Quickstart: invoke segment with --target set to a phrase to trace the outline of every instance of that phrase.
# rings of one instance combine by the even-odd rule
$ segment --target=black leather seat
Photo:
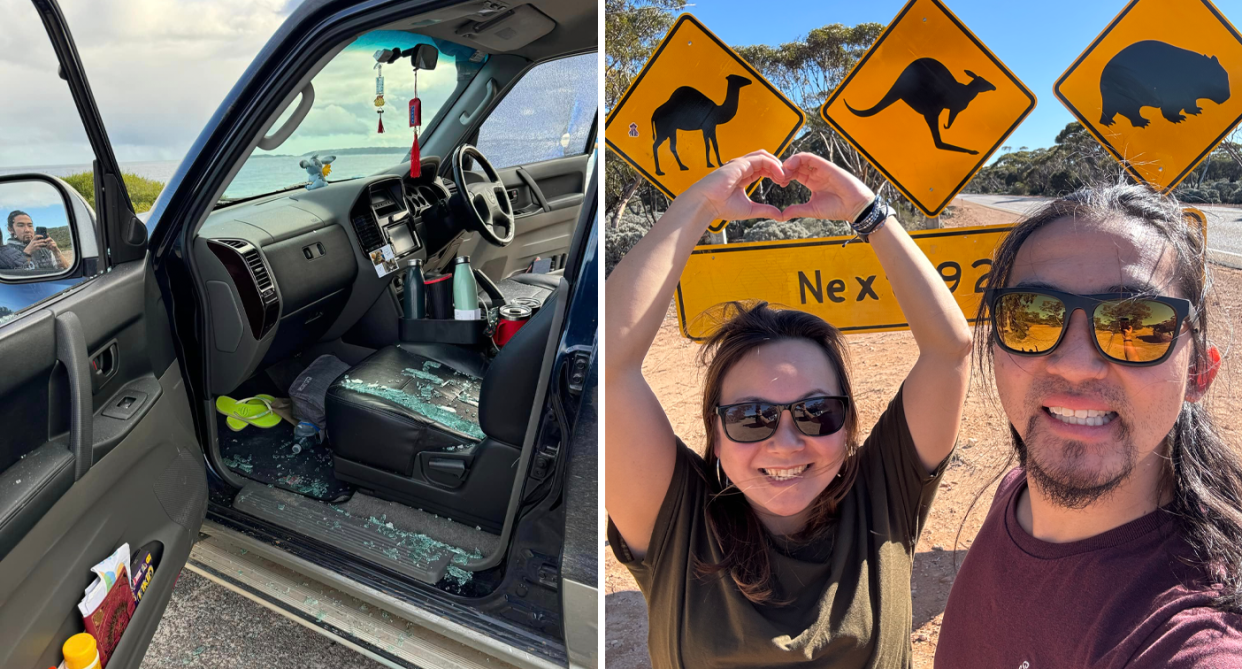
[[[326,396],[327,431],[337,477],[373,491],[377,495],[499,532],[503,521],[546,350],[555,317],[557,293],[552,292],[542,308],[488,364],[481,355],[453,345],[403,344],[382,348],[334,381]]]

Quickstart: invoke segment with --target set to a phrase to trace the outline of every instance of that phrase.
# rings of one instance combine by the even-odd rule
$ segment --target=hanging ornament
[[[382,116],[384,112],[384,107],[385,103],[384,96],[384,79],[382,75],[382,65],[377,63],[375,67],[377,69],[376,88],[376,97],[373,104],[377,107],[377,112],[379,119],[377,132],[381,134],[385,132],[382,121]]]
[[[419,142],[418,139],[419,129],[421,125],[421,101],[418,96],[417,86],[418,71],[416,67],[414,71],[415,81],[415,95],[409,102],[409,121],[410,127],[414,128],[414,134],[410,157],[411,161],[410,165],[410,174],[411,178],[418,178],[421,174],[421,162]]]

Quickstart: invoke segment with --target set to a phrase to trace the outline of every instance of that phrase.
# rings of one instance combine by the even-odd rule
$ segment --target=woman
[[[782,163],[769,153],[757,152],[727,163],[684,192],[615,269],[606,285],[606,499],[611,547],[636,578],[649,604],[649,650],[655,667],[781,666],[808,662],[827,667],[905,667],[911,664],[911,572],[914,548],[958,430],[968,379],[971,335],[963,315],[941,277],[881,201],[854,177],[814,154],[797,154]],[[703,404],[707,441],[704,458],[682,445],[640,369],[657,331],[690,252],[712,219],[788,219],[801,216],[853,221],[875,250],[920,349],[919,359],[865,443],[857,444],[857,417],[850,393],[846,345],[840,333],[820,318],[798,311],[739,305],[703,350],[708,363]],[[781,210],[749,201],[745,188],[764,176],[783,186],[795,180],[811,189],[811,201]]]

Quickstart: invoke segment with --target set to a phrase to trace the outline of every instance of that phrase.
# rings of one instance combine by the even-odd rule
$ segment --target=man
[[[68,267],[67,260],[53,238],[35,235],[35,226],[29,214],[20,210],[13,210],[7,217],[9,236],[8,243],[0,248],[0,270],[55,269],[64,269]]]
[[[1201,403],[1219,367],[1220,353],[1206,340],[1209,315],[1203,241],[1197,227],[1186,222],[1176,204],[1139,185],[1082,191],[1047,205],[1019,224],[996,251],[988,292],[979,311],[976,348],[984,365],[992,368],[995,387],[1008,421],[1018,466],[1003,477],[988,514],[961,567],[946,606],[935,662],[937,668],[981,667],[1005,669],[1193,667],[1240,668],[1242,662],[1242,464],[1236,446],[1224,442]]]

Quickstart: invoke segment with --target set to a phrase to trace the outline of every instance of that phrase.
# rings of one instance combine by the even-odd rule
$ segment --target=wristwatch
[[[861,212],[856,220],[851,223],[851,227],[860,239],[869,243],[868,236],[882,227],[888,217],[896,214],[895,210],[880,196],[876,195],[873,201]]]

